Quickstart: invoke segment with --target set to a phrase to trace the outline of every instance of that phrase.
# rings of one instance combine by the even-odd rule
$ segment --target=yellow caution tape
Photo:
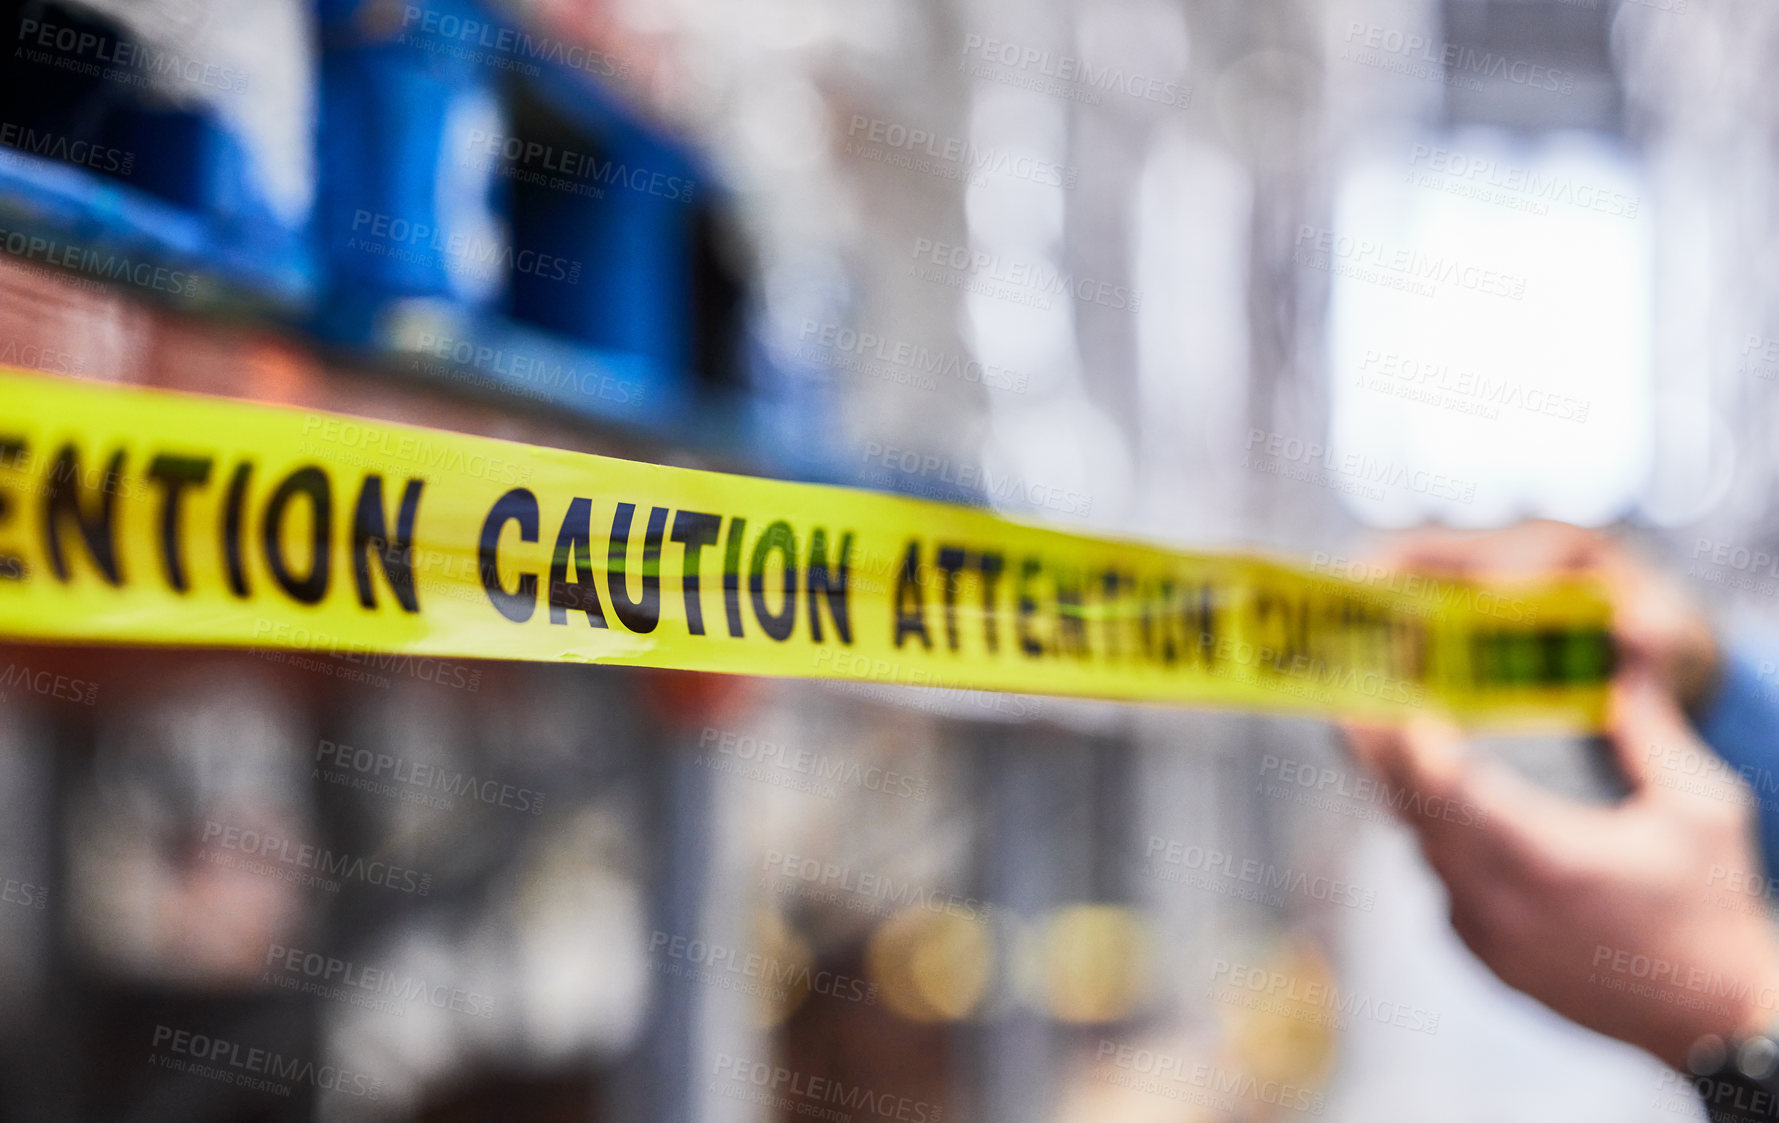
[[[0,371],[0,637],[20,640],[293,649],[351,656],[447,656],[614,663],[679,669],[1224,706],[1325,715],[1400,715],[1435,706],[1474,721],[1597,726],[1611,663],[1608,606],[1596,588],[1579,584],[1501,590],[1401,573],[1354,581],[1250,556],[1191,554],[1017,524],[980,510],[867,492],[668,467],[282,407]]]

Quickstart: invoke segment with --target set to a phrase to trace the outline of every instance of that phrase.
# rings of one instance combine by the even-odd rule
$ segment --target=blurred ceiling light
[[[1609,521],[1633,506],[1651,458],[1651,251],[1646,188],[1639,170],[1606,142],[1580,135],[1553,135],[1529,145],[1496,130],[1479,128],[1400,143],[1357,160],[1340,186],[1331,230],[1303,226],[1293,240],[1297,267],[1329,272],[1332,421],[1328,450],[1314,467],[1345,485],[1335,489],[1360,520],[1398,527],[1432,519],[1467,526],[1499,525],[1535,514],[1589,525]]]
[[[1342,992],[1334,970],[1321,950],[1305,939],[1287,939],[1277,952],[1244,973],[1226,972],[1225,981],[1212,991],[1230,1044],[1243,1066],[1260,1078],[1311,1087],[1318,1085],[1331,1071],[1337,1052]]]
[[[1147,921],[1136,911],[1124,906],[1092,903],[1063,906],[1048,917],[1042,930],[1040,949],[1045,997],[1050,1014],[1061,1022],[1095,1024],[1125,1020],[1135,1014],[1148,988],[1151,959]]]
[[[986,994],[994,972],[994,945],[987,924],[978,917],[932,912],[915,905],[886,920],[871,936],[867,948],[868,975],[880,989],[886,1005],[900,1015],[919,1022],[962,1020],[974,1012]]]

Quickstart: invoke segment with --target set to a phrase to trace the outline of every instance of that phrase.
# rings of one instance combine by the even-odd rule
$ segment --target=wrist
[[[1736,941],[1744,949],[1676,979],[1664,999],[1665,1015],[1646,1007],[1636,1021],[1641,1032],[1621,1035],[1621,1039],[1637,1045],[1682,1074],[1698,1074],[1698,1061],[1709,1058],[1712,1038],[1724,1049],[1733,1051],[1735,1044],[1761,1033],[1779,1041],[1779,947],[1762,940],[1759,953],[1748,954],[1749,943]],[[1731,964],[1755,969],[1735,972]]]
[[[1779,969],[1765,965],[1749,985],[1743,986],[1740,978],[1725,977],[1722,988],[1731,992],[1724,1003],[1712,1003],[1698,1012],[1705,1016],[1686,1028],[1683,1041],[1672,1042],[1662,1059],[1680,1071],[1701,1075],[1733,1071],[1739,1060],[1754,1068],[1763,1049],[1773,1047],[1773,1075],[1779,1076],[1779,1010],[1775,1010],[1775,996],[1779,996]],[[1767,964],[1779,964],[1779,948],[1767,957]]]

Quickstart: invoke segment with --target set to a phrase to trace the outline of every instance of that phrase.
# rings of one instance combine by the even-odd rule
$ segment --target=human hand
[[[1589,577],[1604,586],[1613,605],[1613,630],[1623,674],[1653,674],[1690,712],[1708,695],[1717,678],[1720,653],[1711,627],[1703,611],[1674,581],[1607,534],[1547,520],[1531,520],[1503,530],[1483,532],[1419,531],[1401,535],[1388,544],[1376,561],[1383,567],[1448,575],[1478,581],[1532,582],[1557,578]]]
[[[1720,905],[1707,888],[1725,873],[1760,876],[1761,860],[1752,841],[1751,795],[1734,775],[1722,770],[1704,779],[1675,765],[1689,752],[1708,754],[1665,689],[1647,675],[1633,674],[1615,689],[1609,736],[1632,793],[1616,806],[1581,805],[1538,788],[1501,765],[1468,754],[1455,727],[1425,716],[1404,727],[1347,726],[1353,753],[1392,786],[1421,795],[1402,804],[1427,810],[1408,819],[1429,862],[1448,888],[1452,926],[1475,954],[1501,979],[1576,1022],[1643,1048],[1683,1070],[1688,1049],[1707,1033],[1729,1038],[1762,1030],[1779,1010],[1779,949],[1761,909]],[[1435,812],[1455,804],[1478,812],[1461,818]]]

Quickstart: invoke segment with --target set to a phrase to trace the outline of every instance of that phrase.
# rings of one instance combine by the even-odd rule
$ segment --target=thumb
[[[1391,802],[1416,834],[1431,865],[1445,879],[1455,898],[1476,892],[1480,886],[1508,882],[1548,865],[1552,854],[1560,853],[1586,812],[1577,805],[1537,787],[1497,761],[1475,758],[1464,750],[1462,733],[1448,721],[1420,717],[1404,725],[1391,727],[1348,725],[1345,732],[1354,755],[1393,788]]]
[[[1447,798],[1460,794],[1465,781],[1466,760],[1460,731],[1448,722],[1431,718],[1418,718],[1405,725],[1346,724],[1342,727],[1353,756],[1391,788],[1424,796]]]
[[[1608,723],[1608,735],[1616,760],[1630,786],[1633,796],[1647,796],[1674,766],[1680,752],[1710,752],[1700,744],[1674,696],[1648,670],[1637,669],[1622,678],[1614,688]]]

